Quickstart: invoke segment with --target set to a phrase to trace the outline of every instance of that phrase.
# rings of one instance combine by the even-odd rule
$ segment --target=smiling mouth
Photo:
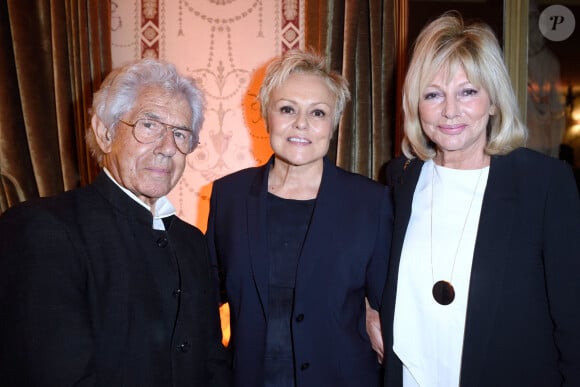
[[[439,129],[444,132],[449,133],[456,133],[461,132],[465,129],[466,125],[462,124],[457,124],[453,125],[439,125]]]
[[[446,129],[458,129],[466,125],[459,123],[455,123],[457,124],[443,124],[439,125],[441,128]]]
[[[292,143],[305,144],[309,144],[312,142],[308,140],[303,138],[295,137],[291,137],[287,139],[289,140],[288,141]]]
[[[163,174],[168,174],[170,173],[170,169],[169,168],[151,167],[149,168],[148,168],[151,172]]]

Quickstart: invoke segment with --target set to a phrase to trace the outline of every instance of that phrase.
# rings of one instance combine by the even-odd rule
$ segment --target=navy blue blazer
[[[325,158],[322,179],[310,226],[297,267],[294,307],[292,317],[292,327],[297,386],[378,386],[382,384],[382,370],[372,349],[365,327],[365,295],[373,307],[379,307],[385,280],[392,227],[391,196],[387,188],[365,177],[342,170]],[[266,213],[268,173],[273,163],[272,157],[266,165],[240,171],[216,181],[213,186],[207,234],[211,257],[222,271],[227,299],[230,305],[232,335],[230,345],[234,354],[234,386],[259,386],[263,384],[263,364],[268,307],[269,264],[266,223]]]
[[[461,387],[516,386],[580,386],[580,201],[572,173],[564,163],[521,147],[505,156],[492,156],[488,181],[484,196],[473,260],[462,358],[460,383]],[[415,158],[403,173],[403,159],[398,159],[387,166],[387,181],[393,191],[396,214],[389,271],[381,312],[381,317],[385,347],[385,387],[402,386],[402,364],[393,351],[393,320],[399,265],[402,247],[411,211],[412,200],[423,162]]]

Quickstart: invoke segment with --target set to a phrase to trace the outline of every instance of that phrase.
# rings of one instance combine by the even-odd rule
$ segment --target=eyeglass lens
[[[143,143],[151,143],[156,141],[165,135],[167,129],[173,131],[173,138],[178,149],[183,153],[190,153],[197,144],[197,142],[192,131],[188,129],[180,128],[176,127],[150,119],[138,119],[134,125],[134,132],[137,140]]]

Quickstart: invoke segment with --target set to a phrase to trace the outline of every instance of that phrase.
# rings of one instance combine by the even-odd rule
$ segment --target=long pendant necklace
[[[432,278],[434,284],[432,288],[432,295],[436,302],[442,305],[449,305],[455,300],[455,290],[452,284],[453,275],[455,264],[469,217],[471,210],[482,175],[483,169],[481,169],[474,189],[463,225],[453,260],[449,281],[443,280],[435,281],[433,265],[433,215],[434,207],[433,203],[434,193],[434,176],[437,172],[434,160],[433,163],[433,169],[431,178],[431,202],[430,225],[430,254]]]

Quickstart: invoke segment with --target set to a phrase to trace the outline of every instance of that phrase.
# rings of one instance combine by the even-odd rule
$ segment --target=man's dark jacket
[[[109,177],[102,172],[93,184],[50,198],[35,200],[8,209],[0,218],[0,386],[198,386],[226,385],[228,375],[225,350],[222,346],[217,303],[204,235],[197,229],[172,215],[166,223],[166,231],[152,230],[152,214],[122,191]]]

